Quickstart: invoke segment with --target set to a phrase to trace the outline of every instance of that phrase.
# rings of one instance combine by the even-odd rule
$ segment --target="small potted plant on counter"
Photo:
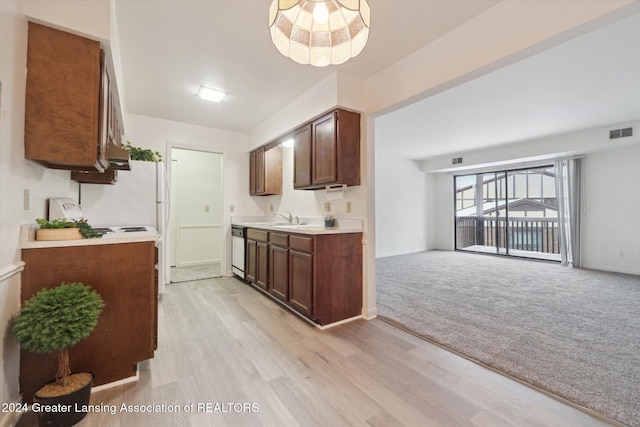
[[[65,218],[48,221],[42,218],[38,218],[36,221],[40,227],[36,232],[36,240],[44,241],[61,240],[73,240],[85,238],[101,238],[104,233],[97,232],[88,224],[87,220],[83,219],[76,221],[67,221]]]
[[[102,298],[94,289],[81,283],[63,283],[53,288],[43,289],[24,303],[14,325],[14,332],[23,349],[37,353],[45,353],[58,352],[58,364],[56,378],[36,391],[34,401],[44,405],[56,405],[61,408],[72,408],[68,411],[56,412],[41,411],[37,413],[40,426],[72,426],[85,417],[86,413],[75,408],[86,408],[89,402],[90,393],[93,382],[93,374],[88,372],[71,374],[68,350],[90,334],[96,326],[104,305]]]

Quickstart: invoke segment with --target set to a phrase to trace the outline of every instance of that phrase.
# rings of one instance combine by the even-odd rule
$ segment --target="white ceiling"
[[[376,120],[376,143],[386,144],[403,158],[421,159],[548,136],[640,120],[640,14],[635,14],[610,25],[428,98],[386,115]]]
[[[115,0],[115,6],[122,61],[126,110],[131,113],[239,132],[247,133],[287,104],[337,70],[361,79],[365,79],[387,67],[496,4],[497,0],[433,1],[399,0],[369,0],[372,11],[372,29],[368,44],[359,56],[339,66],[318,68],[298,64],[280,54],[271,42],[268,26],[268,10],[271,0],[151,0],[147,1]],[[202,83],[225,90],[229,95],[221,104],[212,104],[197,98],[194,93]]]
[[[372,12],[372,28],[368,45],[359,56],[337,67],[318,68],[300,65],[280,55],[270,41],[267,18],[270,0],[116,0],[116,18],[121,50],[126,110],[131,113],[238,132],[247,133],[291,101],[337,70],[361,79],[366,79],[495,5],[498,1],[470,0],[463,1],[389,0],[369,0]],[[389,144],[402,156],[418,159],[581,129],[640,119],[640,13],[611,25],[376,119],[376,143]],[[201,83],[228,91],[229,95],[221,104],[208,103],[194,95]]]

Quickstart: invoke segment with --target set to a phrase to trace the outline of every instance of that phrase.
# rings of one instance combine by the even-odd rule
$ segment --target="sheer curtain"
[[[554,163],[556,171],[556,195],[558,203],[559,240],[561,260],[562,266],[577,267],[581,267],[580,252],[580,216],[581,194],[581,158],[557,160]]]

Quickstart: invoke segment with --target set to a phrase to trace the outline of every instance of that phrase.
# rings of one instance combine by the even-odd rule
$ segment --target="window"
[[[554,165],[536,168],[494,172],[459,176],[455,176],[455,234],[456,250],[461,250],[560,261],[555,171]]]

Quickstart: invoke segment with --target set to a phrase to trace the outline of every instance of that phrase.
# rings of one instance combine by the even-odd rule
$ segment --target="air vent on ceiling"
[[[622,129],[610,130],[610,139],[614,139],[626,137],[629,137],[633,135],[633,128],[631,127],[630,127]]]
[[[452,164],[454,165],[461,164],[463,163],[463,159],[462,157],[458,157],[456,158],[452,158]]]

